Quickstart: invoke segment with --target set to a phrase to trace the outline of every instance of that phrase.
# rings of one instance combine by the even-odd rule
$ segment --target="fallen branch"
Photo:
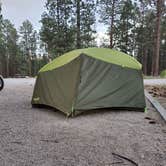
[[[138,164],[132,160],[124,156],[118,155],[120,154],[112,153],[112,155],[113,155],[126,160],[130,162],[136,166],[138,166]]]

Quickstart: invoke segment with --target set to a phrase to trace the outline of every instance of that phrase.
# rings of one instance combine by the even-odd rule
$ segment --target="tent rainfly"
[[[57,58],[48,64],[43,67],[39,72],[37,77],[32,99],[32,105],[45,105],[53,107],[63,112],[68,116],[77,114],[83,111],[102,108],[127,108],[144,109],[146,105],[145,104],[144,90],[142,72],[141,68],[142,68],[141,64],[137,60],[130,56],[126,54],[112,49],[100,48],[88,48],[86,49],[80,49],[69,52]]]

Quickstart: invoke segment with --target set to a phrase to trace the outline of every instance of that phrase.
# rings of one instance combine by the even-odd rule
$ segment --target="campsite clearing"
[[[30,103],[32,95],[35,79],[5,79],[5,88],[0,94],[0,161],[1,165],[7,165],[20,166],[24,165],[33,166],[52,166],[56,165],[65,166],[90,166],[88,165],[98,166],[125,165],[132,166],[132,164],[126,160],[119,159],[111,153],[115,153],[126,157],[136,162],[140,166],[166,166],[166,132],[165,123],[151,105],[147,102],[148,108],[148,112],[146,113],[134,111],[113,111],[107,110],[88,112],[75,117],[76,118],[66,118],[60,111],[56,111],[53,109],[45,109],[32,108]],[[152,124],[146,117],[153,119],[155,123]]]

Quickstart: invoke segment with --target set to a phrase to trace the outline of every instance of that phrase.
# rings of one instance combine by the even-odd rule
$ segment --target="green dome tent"
[[[132,57],[124,53],[115,50],[103,48],[89,48],[85,49],[80,49],[69,52],[57,58],[50,63],[46,65],[39,71],[34,89],[32,100],[32,105],[45,105],[53,107],[63,112],[68,115],[72,115],[77,114],[85,110],[90,110],[92,109],[117,107],[120,108],[134,108],[141,109],[145,108],[145,102],[143,82],[142,73],[141,69],[142,67],[140,63]]]

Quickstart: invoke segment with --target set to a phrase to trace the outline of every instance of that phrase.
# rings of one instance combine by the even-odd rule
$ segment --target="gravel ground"
[[[164,79],[144,79],[144,84],[147,85],[166,85],[166,79],[162,78]]]
[[[116,153],[129,158],[136,162],[140,166],[166,166],[166,125],[148,102],[148,112],[146,113],[130,111],[97,111],[93,113],[85,114],[72,118],[67,119],[63,114],[58,111],[47,109],[31,108],[30,102],[32,94],[34,82],[34,79],[5,79],[5,89],[0,94],[0,166],[81,166],[112,166],[134,165],[127,161],[114,156],[112,153]],[[149,120],[145,119],[145,116],[155,119],[156,124],[150,124]]]

